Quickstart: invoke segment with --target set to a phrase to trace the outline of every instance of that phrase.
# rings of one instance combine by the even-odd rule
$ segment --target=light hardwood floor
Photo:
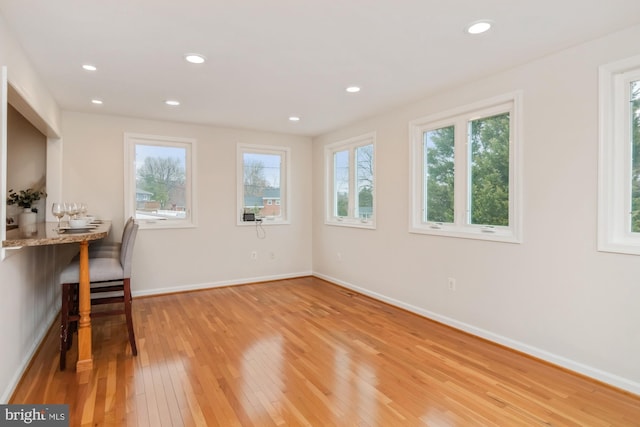
[[[314,278],[309,277],[288,280],[137,299],[133,303],[139,355],[132,358],[123,317],[103,318],[94,320],[94,371],[77,375],[71,367],[65,372],[58,371],[57,328],[52,328],[10,403],[69,403],[71,426],[301,426],[483,426],[487,425],[624,426],[640,425],[640,397],[622,392]],[[68,366],[73,366],[77,352],[70,351]]]

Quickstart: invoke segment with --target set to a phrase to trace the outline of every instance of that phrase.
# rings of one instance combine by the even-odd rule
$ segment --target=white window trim
[[[413,233],[513,243],[522,243],[522,190],[523,186],[522,161],[523,146],[522,127],[522,91],[517,91],[413,120],[409,123],[410,175],[409,232]],[[422,207],[424,191],[423,186],[423,132],[451,125],[462,118],[467,122],[482,117],[510,111],[510,125],[511,129],[509,153],[510,157],[509,180],[509,226],[487,226],[468,224],[466,218],[468,207],[467,193],[468,183],[466,162],[469,162],[467,144],[457,143],[455,147],[456,166],[464,163],[465,167],[456,167],[455,178],[456,191],[454,195],[455,211],[455,222],[451,224],[423,222]],[[456,128],[456,141],[467,141],[466,129]],[[464,137],[460,139],[460,132],[464,132]],[[464,159],[463,163],[459,161],[460,157]]]
[[[291,161],[291,151],[290,147],[239,143],[237,146],[237,206],[236,225],[241,226],[255,226],[255,222],[242,220],[242,215],[244,211],[244,159],[243,154],[246,152],[264,154],[278,155],[282,156],[281,171],[280,194],[281,218],[272,218],[266,217],[262,219],[261,225],[290,225],[291,199],[290,195],[291,179],[290,165]]]
[[[376,176],[377,172],[376,163],[376,131],[326,145],[325,152],[325,224],[336,226],[361,228],[370,229],[376,229],[377,206],[376,187]],[[347,149],[353,150],[355,148],[371,144],[373,145],[373,190],[372,194],[373,198],[373,212],[372,217],[366,220],[353,217],[338,217],[333,214],[334,210],[333,190],[334,186],[333,153]],[[350,205],[353,205],[352,195],[350,190]],[[354,186],[355,184],[351,178],[350,185]]]
[[[0,206],[0,242],[6,240],[6,211],[7,205],[5,201],[7,194],[7,104],[8,106],[7,91],[8,87],[7,80],[7,67],[1,65],[0,70],[0,193],[4,199]],[[6,248],[0,248],[0,261],[5,259],[8,253]]]
[[[598,242],[597,247],[599,251],[640,255],[640,233],[630,233],[630,212],[631,154],[630,138],[627,119],[629,115],[629,102],[628,85],[630,81],[640,79],[640,55],[625,59],[599,67],[599,154],[598,177]]]
[[[124,133],[124,159],[125,163],[124,190],[124,217],[128,218],[136,215],[135,152],[136,143],[151,145],[184,146],[188,147],[187,169],[186,171],[187,179],[191,186],[186,195],[188,214],[186,219],[165,220],[161,221],[155,220],[137,220],[141,229],[161,229],[192,228],[197,227],[197,189],[195,177],[197,176],[196,165],[196,140],[191,138],[174,137],[132,133]]]

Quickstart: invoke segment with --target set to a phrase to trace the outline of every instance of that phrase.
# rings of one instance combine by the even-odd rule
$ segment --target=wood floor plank
[[[132,357],[123,317],[94,318],[94,370],[84,374],[58,371],[57,328],[52,328],[12,398],[11,403],[69,403],[71,426],[346,426],[515,426],[640,426],[640,398],[604,385],[312,277],[135,299],[133,312],[139,355]],[[69,367],[78,355],[74,344],[67,356]]]

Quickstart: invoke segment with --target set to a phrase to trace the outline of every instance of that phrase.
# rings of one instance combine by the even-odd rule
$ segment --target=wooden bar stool
[[[91,298],[91,306],[98,305],[121,303],[122,307],[118,309],[102,311],[92,311],[91,318],[104,316],[124,314],[126,319],[127,327],[132,354],[137,355],[131,308],[132,301],[130,283],[133,249],[139,225],[133,220],[125,237],[123,232],[123,239],[117,251],[107,251],[90,258],[89,263],[89,268],[91,283],[91,295],[108,293],[108,295]],[[79,319],[78,308],[78,292],[79,260],[74,260],[61,272],[60,281],[62,288],[62,301],[60,335],[60,369],[64,370],[66,366],[66,352],[71,346],[73,333],[77,330],[77,323]]]

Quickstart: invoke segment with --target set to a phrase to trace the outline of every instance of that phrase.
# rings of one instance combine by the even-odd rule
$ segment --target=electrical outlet
[[[450,277],[448,278],[447,279],[447,285],[449,290],[454,291],[456,290],[456,282],[455,278]]]
[[[275,260],[276,257],[275,252],[271,251],[269,255],[271,260]]]
[[[257,260],[257,251],[252,251],[251,254],[251,259],[253,260]]]
[[[336,255],[337,257],[337,261],[340,262],[342,261],[342,255],[339,251]]]

